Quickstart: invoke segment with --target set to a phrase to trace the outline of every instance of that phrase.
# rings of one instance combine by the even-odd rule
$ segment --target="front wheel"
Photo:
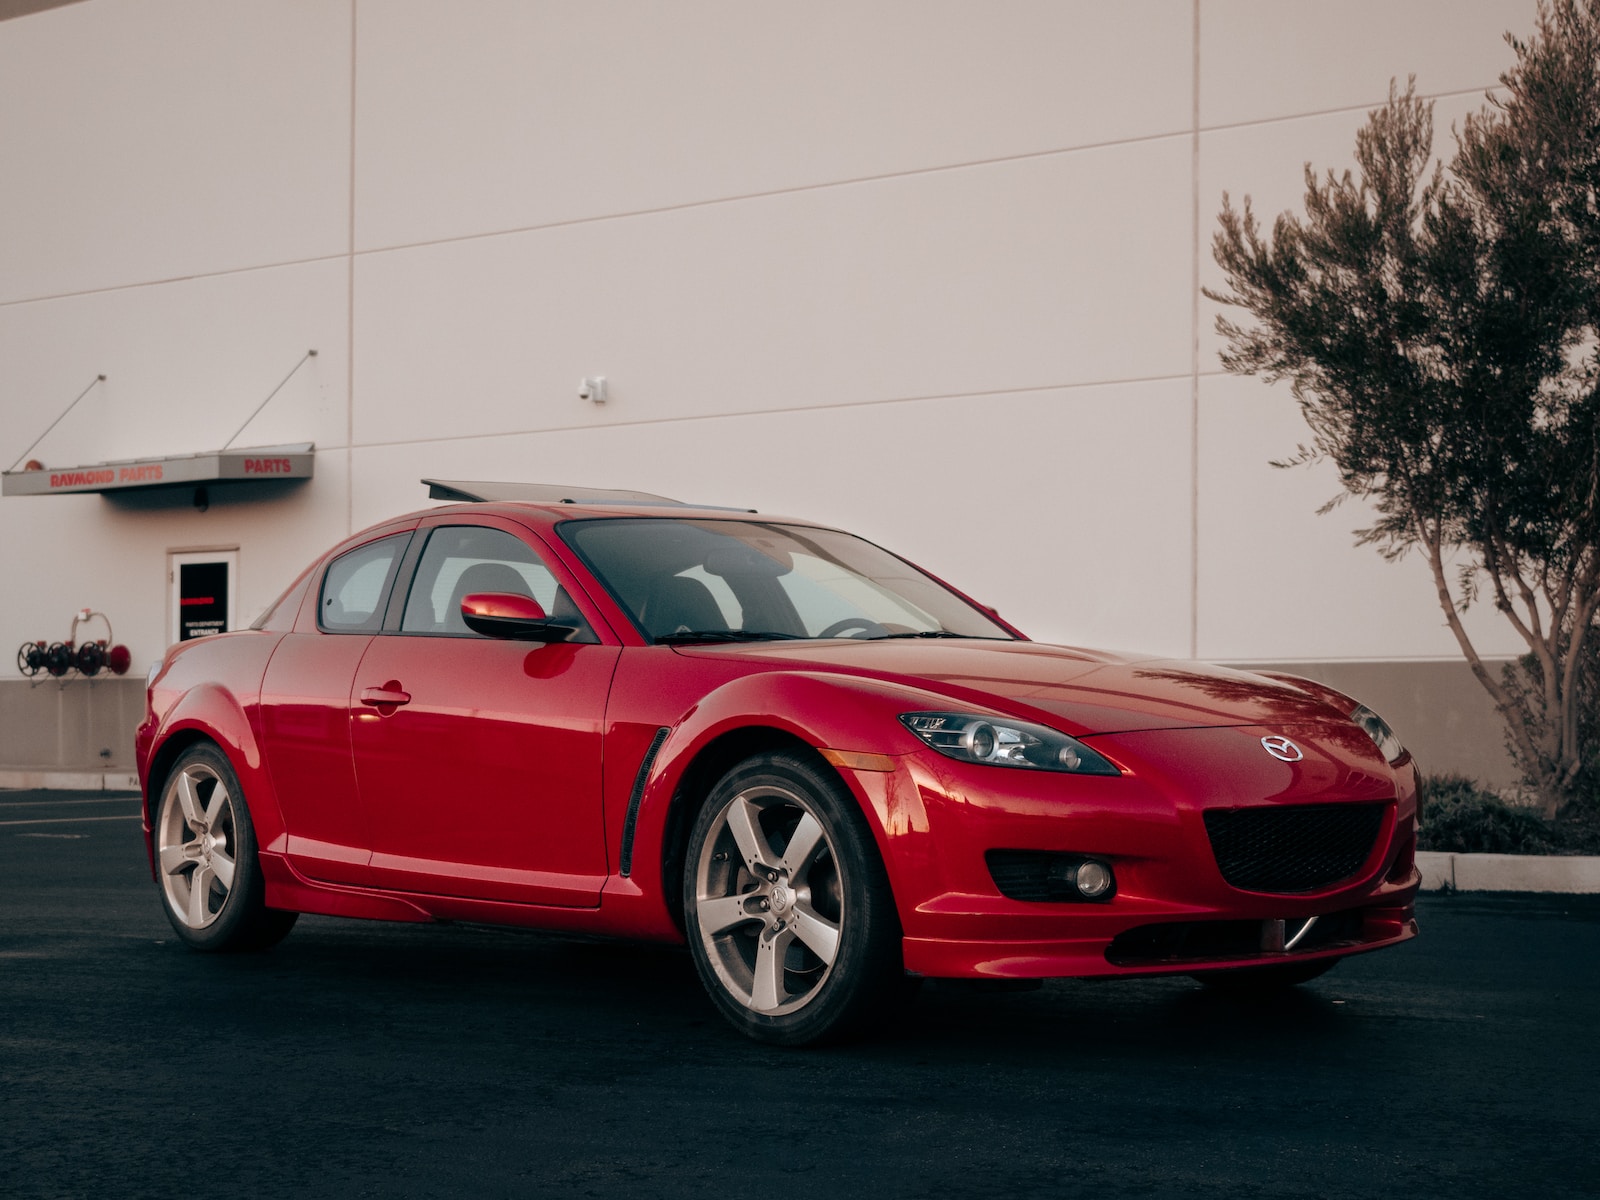
[[[697,972],[716,1006],[734,1026],[757,1041],[793,1045],[836,1039],[862,1028],[884,1012],[901,972],[898,922],[888,881],[867,823],[849,793],[823,767],[795,754],[756,755],[730,772],[713,790],[693,824],[684,883],[686,930]]]
[[[279,942],[290,930],[299,914],[266,908],[254,830],[240,785],[225,755],[214,745],[194,745],[179,758],[164,785],[154,824],[156,866],[168,918],[181,940],[192,948],[205,951],[264,949]]]

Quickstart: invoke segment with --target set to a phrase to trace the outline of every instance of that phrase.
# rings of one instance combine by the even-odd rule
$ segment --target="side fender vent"
[[[627,807],[619,859],[619,873],[627,878],[631,873],[634,837],[637,817],[646,783],[654,762],[670,731],[669,727],[661,727],[656,732],[638,768]]]

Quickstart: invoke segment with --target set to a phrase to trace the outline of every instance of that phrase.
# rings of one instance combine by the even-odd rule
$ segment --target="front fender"
[[[937,699],[916,689],[825,673],[775,672],[737,678],[712,690],[670,727],[639,788],[637,778],[622,836],[629,847],[633,879],[645,894],[665,895],[677,885],[672,866],[697,805],[727,770],[751,753],[787,747],[810,749],[828,762],[858,804],[870,828],[897,896],[910,894],[908,874],[929,857],[927,812],[907,759],[921,748],[897,720],[898,713],[930,707]]]

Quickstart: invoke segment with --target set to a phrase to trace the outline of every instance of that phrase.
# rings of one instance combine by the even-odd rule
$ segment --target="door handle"
[[[359,698],[362,703],[373,707],[398,706],[410,703],[411,695],[403,690],[399,682],[391,680],[381,686],[364,688]]]

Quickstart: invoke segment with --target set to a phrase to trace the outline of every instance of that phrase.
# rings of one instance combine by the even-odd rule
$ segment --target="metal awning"
[[[195,454],[112,461],[82,466],[0,472],[0,495],[39,495],[100,493],[167,486],[200,486],[252,481],[309,479],[313,476],[314,456],[312,443],[281,446],[234,449]]]

